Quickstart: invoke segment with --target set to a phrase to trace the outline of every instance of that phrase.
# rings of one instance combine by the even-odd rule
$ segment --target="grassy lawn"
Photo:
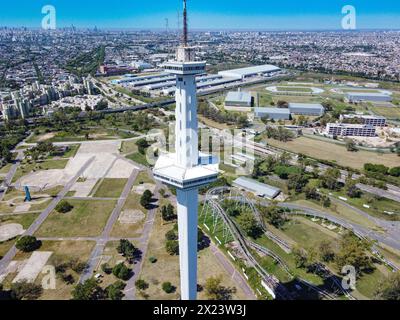
[[[133,224],[122,224],[118,219],[115,223],[111,232],[111,237],[125,237],[130,238],[140,236],[143,229],[145,218],[141,221]],[[147,210],[143,208],[140,204],[140,200],[141,196],[138,194],[131,192],[127,199],[125,204],[121,212],[121,213],[125,210],[141,210],[147,216]]]
[[[0,174],[7,174],[11,168],[13,164],[11,163],[9,163],[4,166],[0,168]]]
[[[312,89],[311,88],[297,87],[286,87],[278,86],[277,89],[280,92],[298,92],[311,93],[312,91]]]
[[[101,280],[100,286],[104,289],[109,285],[114,283],[119,280],[112,274],[108,275],[101,270],[101,264],[107,263],[111,268],[120,263],[120,262],[124,262],[128,268],[132,268],[132,265],[129,265],[124,258],[116,251],[119,241],[109,241],[106,245],[104,252],[103,260],[100,261],[97,267],[94,272],[94,274],[100,273],[103,277]],[[140,246],[136,243],[131,241],[136,247]]]
[[[169,300],[174,300],[179,299],[179,256],[170,256],[165,249],[165,233],[172,229],[173,225],[162,225],[160,214],[157,214],[153,229],[150,238],[147,256],[145,257],[144,263],[140,278],[149,283],[149,287],[145,292],[149,297],[149,299],[156,300],[164,299]],[[234,299],[245,299],[246,297],[240,288],[232,281],[230,273],[228,275],[211,252],[209,248],[199,251],[198,258],[198,283],[204,286],[206,279],[212,276],[222,276],[222,285],[229,287],[236,287],[237,291],[233,296]],[[175,293],[167,294],[161,288],[162,283],[168,281],[178,288]],[[148,260],[150,256],[157,257],[157,262],[153,264]],[[206,299],[204,292],[199,292],[199,299]],[[142,298],[138,292],[137,297]]]
[[[389,199],[383,198],[377,199],[372,195],[367,193],[363,193],[363,195],[359,198],[351,198],[341,193],[334,192],[337,197],[342,196],[348,198],[348,203],[353,206],[356,207],[372,216],[382,219],[392,221],[400,221],[400,203]],[[383,212],[385,211],[390,212],[394,212],[393,216]],[[371,208],[366,208],[362,205],[367,205]]]
[[[400,108],[396,107],[397,108],[379,107],[372,107],[368,108],[374,113],[388,118],[388,119],[399,120],[400,118]]]
[[[332,243],[336,248],[338,245],[336,236],[335,238],[335,233],[332,232],[332,235],[330,235],[329,230],[323,231],[319,227],[319,226],[304,218],[300,217],[296,217],[291,219],[288,223],[286,223],[282,231],[293,240],[300,246],[306,248],[317,248],[322,241],[328,241]]]
[[[357,152],[350,152],[346,150],[345,146],[337,145],[333,143],[312,139],[305,137],[301,137],[288,142],[282,142],[272,139],[268,139],[267,143],[273,146],[296,153],[302,153],[312,158],[331,161],[345,167],[351,167],[357,169],[362,169],[365,163],[383,164],[389,167],[396,167],[399,163],[399,157],[394,154],[380,154],[361,150]]]
[[[39,214],[32,213],[30,214],[17,215],[7,216],[0,216],[0,226],[2,225],[14,223],[21,224],[25,230],[31,225],[38,216]],[[4,242],[0,242],[0,258],[5,255],[8,251],[14,244],[16,240],[17,239],[13,239]]]
[[[78,133],[74,133],[66,131],[62,131],[46,133],[40,133],[37,135],[35,134],[26,141],[29,143],[35,143],[39,141],[60,142],[86,141],[90,140],[94,141],[99,140],[110,140],[122,138],[128,138],[134,136],[127,133],[115,130],[102,128],[91,128],[89,129],[83,129]],[[86,134],[89,134],[89,139],[86,139]]]
[[[138,152],[138,148],[136,144],[137,140],[133,140],[129,141],[123,141],[121,147],[121,153],[125,154],[129,154]]]
[[[361,278],[357,280],[356,284],[356,288],[359,293],[368,298],[372,299],[374,298],[374,294],[380,282],[384,280],[386,277],[379,269],[375,269],[371,274],[364,274]],[[357,292],[354,294],[357,295]]]
[[[136,153],[131,154],[125,157],[137,163],[145,166],[149,166],[149,165],[146,159],[146,155],[144,155],[138,152],[134,152]]]
[[[116,198],[119,198],[128,180],[129,179],[124,179],[104,178],[94,195],[94,197]]]
[[[40,251],[49,251],[53,252],[47,264],[50,265],[54,265],[62,263],[67,263],[73,259],[76,259],[84,263],[88,261],[91,252],[96,242],[84,241],[43,241]],[[61,278],[57,276],[56,281],[56,290],[44,290],[40,300],[67,300],[71,299],[71,291],[78,282],[80,275],[69,268],[65,274],[71,274],[76,282],[70,285],[66,284]],[[40,274],[34,283],[41,284],[44,275]]]
[[[66,158],[71,158],[75,156],[78,151],[80,147],[80,144],[75,144],[77,145],[68,145],[69,150],[62,154],[57,156],[57,157]],[[55,158],[51,156],[49,159]]]
[[[212,128],[216,128],[221,130],[225,129],[229,129],[230,127],[230,126],[224,123],[220,123],[207,118],[201,115],[198,115],[198,117],[199,121],[203,123],[207,126]]]
[[[95,201],[73,200],[67,201],[74,206],[73,210],[69,213],[63,214],[53,211],[45,221],[35,235],[41,237],[77,237],[81,236],[94,237],[100,235],[110,215],[116,204],[116,201]]]
[[[326,208],[314,202],[307,200],[295,200],[297,201],[292,201],[292,203],[304,206],[309,208],[319,210],[328,213],[332,215],[358,224],[365,227],[370,228],[374,230],[381,230],[375,224],[366,218],[362,216],[353,210],[339,203],[333,203],[330,208]]]
[[[137,185],[143,184],[147,184],[145,183],[151,184],[155,184],[155,181],[151,178],[149,176],[147,172],[148,171],[140,171],[135,181],[134,185],[139,186]]]
[[[36,163],[32,161],[31,163],[24,161],[18,168],[13,178],[13,182],[17,181],[20,178],[33,172],[44,170],[57,169],[64,169],[66,166],[69,160],[67,159],[62,159],[58,160],[47,160],[40,162],[36,162]]]

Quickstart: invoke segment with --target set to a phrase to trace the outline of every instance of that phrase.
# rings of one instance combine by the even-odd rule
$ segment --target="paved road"
[[[4,190],[2,187],[0,190],[0,201],[2,201],[8,189],[8,188],[11,184],[15,174],[20,164],[24,157],[24,153],[23,150],[16,150],[17,154],[17,156],[14,163],[7,174],[4,180],[3,185],[5,186]]]
[[[24,235],[33,235],[40,227],[49,215],[55,208],[60,201],[61,201],[78,179],[83,173],[91,164],[94,161],[95,157],[92,157],[85,163],[74,177],[68,182],[60,193],[52,201],[49,205],[39,216],[25,232]],[[5,269],[15,256],[17,252],[15,244],[7,253],[0,262],[0,274],[4,272]]]
[[[135,283],[139,278],[143,266],[144,260],[146,257],[150,235],[153,228],[155,217],[158,208],[154,208],[148,212],[147,217],[144,226],[143,230],[142,235],[139,241],[139,248],[142,253],[142,259],[138,263],[134,265],[133,271],[133,275],[128,281],[124,291],[125,295],[124,300],[136,300],[136,292]],[[163,185],[157,181],[156,189],[155,191],[155,195],[158,199],[160,196],[158,192]],[[152,172],[149,170],[148,172],[150,176],[152,176]]]
[[[104,251],[105,246],[110,240],[110,236],[112,229],[120,214],[123,208],[131,190],[136,179],[138,174],[138,170],[133,170],[128,180],[118,201],[113,211],[106,224],[100,237],[96,239],[96,245],[92,252],[88,261],[88,266],[81,276],[80,279],[80,284],[93,276],[93,273],[97,266],[99,262]]]

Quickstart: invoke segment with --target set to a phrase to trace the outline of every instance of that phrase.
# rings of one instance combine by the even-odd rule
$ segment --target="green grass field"
[[[91,252],[95,246],[95,242],[87,241],[43,241],[40,250],[43,251],[48,251],[53,253],[48,262],[48,265],[56,265],[70,262],[71,260],[75,259],[83,263],[87,263]],[[66,274],[71,274],[74,280],[74,284],[66,284],[58,275],[56,278],[56,290],[44,290],[39,300],[69,300],[72,298],[71,293],[74,287],[78,282],[80,276],[81,275],[69,268],[67,269]],[[45,274],[39,274],[35,282],[36,284],[40,285]]]
[[[66,166],[69,160],[67,159],[62,159],[58,160],[47,160],[40,162],[36,162],[36,163],[32,161],[31,163],[24,161],[18,168],[13,178],[13,182],[15,182],[22,177],[32,172],[37,171],[55,169],[64,169]]]
[[[99,236],[103,229],[110,215],[116,204],[116,201],[95,201],[73,200],[69,200],[68,202],[75,206],[71,212],[64,214],[53,211],[44,222],[36,234],[36,236],[43,237],[76,237],[83,236],[92,237]]]
[[[95,197],[112,198],[119,198],[128,180],[129,179],[120,179],[104,178],[97,190],[93,196]]]
[[[310,88],[298,87],[294,87],[278,86],[277,89],[280,92],[294,92],[307,93],[311,93],[312,91],[312,89]]]
[[[345,146],[337,145],[333,143],[312,139],[305,137],[300,137],[288,142],[282,142],[272,139],[268,139],[267,143],[273,146],[289,151],[297,153],[301,153],[315,159],[331,161],[345,167],[351,167],[355,169],[363,169],[365,163],[383,164],[389,167],[394,167],[399,165],[399,157],[394,154],[382,154],[361,150],[357,152],[351,152],[347,151]]]
[[[383,107],[370,107],[369,109],[374,113],[378,115],[383,116],[389,119],[396,120],[400,120],[400,108],[398,107],[393,108]]]
[[[136,153],[131,154],[125,157],[137,163],[145,166],[149,166],[149,165],[146,159],[146,155],[144,155],[138,152],[134,152]]]

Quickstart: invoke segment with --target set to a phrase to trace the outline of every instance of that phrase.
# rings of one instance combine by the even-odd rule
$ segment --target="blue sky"
[[[353,5],[357,11],[357,29],[400,29],[400,0],[382,0],[378,1],[362,0],[217,0],[188,0],[190,15],[190,27],[194,29],[242,29],[279,30],[340,29],[342,16],[341,10],[344,5]],[[182,9],[181,0],[78,0],[3,0],[0,9],[0,26],[15,26],[40,27],[42,18],[41,9],[44,5],[53,5],[57,12],[57,27],[74,26],[83,28],[96,26],[102,28],[138,28],[142,29],[157,28],[165,28],[165,18],[169,19],[170,28],[177,28],[177,11]]]

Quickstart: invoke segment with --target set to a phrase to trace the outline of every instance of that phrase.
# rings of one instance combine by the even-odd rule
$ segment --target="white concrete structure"
[[[209,157],[200,156],[198,149],[198,131],[196,85],[195,76],[205,72],[206,62],[195,62],[194,49],[187,46],[186,0],[184,0],[184,29],[183,44],[177,50],[176,61],[165,63],[165,70],[171,74],[176,75],[176,128],[175,153],[161,154],[154,168],[154,177],[160,181],[177,189],[177,207],[178,217],[181,296],[182,300],[195,300],[197,296],[197,271],[198,195],[198,188],[216,180],[218,175],[218,165]]]

